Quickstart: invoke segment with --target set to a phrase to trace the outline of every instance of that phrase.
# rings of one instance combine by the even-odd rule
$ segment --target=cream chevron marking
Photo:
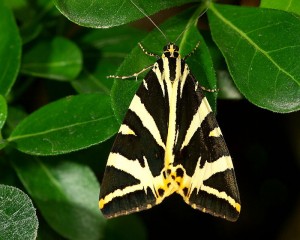
[[[136,95],[135,95],[129,108],[131,110],[137,114],[140,119],[141,119],[144,126],[145,127],[152,133],[158,144],[164,148],[165,148],[165,144],[163,142],[161,138],[160,133],[153,118],[149,113],[142,102],[141,103],[141,99]]]
[[[207,101],[205,97],[204,97],[197,111],[193,117],[193,119],[186,133],[184,142],[183,143],[181,147],[181,150],[186,146],[188,145],[191,139],[197,130],[199,128],[200,128],[202,123],[205,118],[211,111],[210,106],[208,109],[207,106],[208,102]]]

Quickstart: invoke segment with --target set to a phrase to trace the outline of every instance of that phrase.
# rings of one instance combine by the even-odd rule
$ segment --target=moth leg
[[[200,40],[196,45],[194,49],[182,59],[185,60],[193,54],[194,54],[195,50],[196,51],[200,44]]]
[[[159,59],[160,57],[160,56],[154,53],[151,53],[146,50],[142,45],[141,43],[138,43],[139,46],[146,55],[153,57],[155,57]]]
[[[217,92],[220,90],[218,88],[214,89],[209,89],[202,86],[201,85],[201,88],[203,91],[212,92],[210,93]]]
[[[149,66],[142,69],[142,70],[131,75],[124,76],[110,75],[106,77],[109,78],[114,78],[123,79],[134,78],[134,76],[137,81],[137,78],[140,74],[144,72],[150,68],[154,67],[153,66],[153,64]]]
[[[193,54],[194,54],[198,47],[199,47],[200,43],[200,41],[199,41],[191,52],[183,58],[185,60]],[[216,92],[220,90],[218,89],[209,89],[202,86],[200,86],[203,91],[212,92]]]
[[[200,85],[198,81],[192,76],[193,79],[196,85],[196,89],[200,88],[199,87],[204,91],[212,93],[217,92],[220,90],[218,88],[212,89],[210,89]]]

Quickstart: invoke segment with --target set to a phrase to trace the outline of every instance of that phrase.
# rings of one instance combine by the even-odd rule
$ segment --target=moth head
[[[167,57],[172,57],[177,58],[179,55],[179,47],[173,43],[169,43],[163,48],[164,54]]]

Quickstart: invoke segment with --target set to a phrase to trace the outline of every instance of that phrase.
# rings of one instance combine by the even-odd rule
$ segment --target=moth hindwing
[[[168,196],[175,192],[181,195],[184,201],[194,208],[231,221],[237,220],[240,210],[240,199],[231,158],[219,127],[210,106],[197,81],[190,71],[185,59],[180,56],[178,47],[174,43],[170,43],[164,47],[162,57],[157,60],[145,77],[141,85],[133,98],[116,138],[109,156],[101,187],[99,206],[105,217],[109,218],[144,210],[162,202]]]

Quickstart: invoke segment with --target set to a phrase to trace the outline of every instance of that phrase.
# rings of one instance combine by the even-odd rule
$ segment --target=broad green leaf
[[[28,240],[35,239],[37,235],[38,223],[36,212],[31,200],[25,193],[18,189],[12,186],[0,185],[0,239]]]
[[[0,92],[3,96],[7,96],[16,79],[19,69],[20,65],[21,51],[21,40],[19,35],[17,26],[15,22],[14,17],[10,10],[4,5],[3,1],[0,1],[0,14],[1,18],[0,25],[0,63],[1,61],[0,68]]]
[[[58,80],[69,81],[73,79],[78,75],[81,70],[82,64],[82,57],[80,49],[72,42],[64,38],[60,37],[56,37],[49,41],[44,41],[39,43],[35,46],[31,48],[28,52],[25,52],[22,60],[21,71],[22,73],[34,76]]]
[[[211,4],[208,12],[209,20],[213,38],[225,57],[231,75],[236,85],[242,94],[250,101],[254,104],[272,111],[285,113],[300,110],[300,69],[299,65],[300,47],[300,18],[293,14],[282,11],[270,9],[239,7],[225,5]]]
[[[48,157],[40,158],[19,153],[15,153],[11,159],[14,167],[21,181],[36,204],[43,217],[52,228],[67,239],[82,240],[88,239],[93,240],[97,240],[102,238],[105,225],[105,220],[98,209],[99,187],[99,183],[90,168],[82,164],[69,161],[68,156],[60,157]]]
[[[1,130],[6,120],[7,116],[7,104],[5,99],[1,94],[0,96],[0,130]],[[0,138],[1,141],[1,137]],[[0,135],[1,136],[1,133]]]
[[[196,52],[186,60],[191,70],[202,86],[208,89],[216,89],[216,80],[211,58],[208,50],[202,37],[196,28],[196,24],[198,17],[203,10],[204,6],[200,6],[197,10],[193,9],[188,10],[182,14],[176,16],[169,20],[161,26],[162,30],[171,41],[175,41],[185,28],[187,28],[183,35],[176,43],[179,46],[181,55],[185,56],[193,50],[200,40],[200,45]],[[112,107],[119,122],[121,122],[136,91],[146,73],[151,70],[147,70],[142,74],[140,74],[136,82],[134,78],[132,79],[124,80],[116,79],[112,89]],[[146,67],[153,65],[156,59],[148,56],[141,50],[139,46],[136,46],[121,65],[116,75],[123,76],[127,76],[139,72]],[[156,30],[148,35],[142,42],[143,46],[148,52],[152,52],[160,55],[162,54],[164,45],[166,45],[166,41],[161,34],[161,33]],[[208,98],[214,110],[215,108],[215,104],[216,94],[208,93]]]
[[[9,142],[13,143],[18,150],[31,154],[40,155],[53,155],[65,153],[88,147],[106,140],[116,133],[118,126],[112,111],[110,104],[110,100],[109,96],[100,94],[82,94],[65,98],[49,104],[41,108],[24,119],[14,130],[8,140]]]
[[[100,92],[109,94],[114,79],[108,79],[107,76],[113,74],[132,48],[145,34],[145,32],[125,25],[110,29],[93,29],[79,40],[81,45],[83,46],[84,63],[83,70],[79,76],[75,80],[71,82],[72,86],[80,93],[85,93]]]
[[[100,0],[96,1],[92,0],[54,0],[54,3],[61,13],[69,19],[79,25],[96,28],[107,28],[120,25],[125,24],[134,20],[145,17],[133,4],[131,1],[115,0],[105,1],[107,0]],[[174,0],[156,1],[154,5],[152,1],[142,1],[132,0],[135,4],[149,15],[153,14],[161,10],[185,4],[189,2],[197,2],[199,1],[191,0],[187,1],[183,0]]]
[[[300,1],[298,0],[261,0],[260,7],[268,8],[272,8],[282,10],[296,13],[296,14],[300,15]]]

